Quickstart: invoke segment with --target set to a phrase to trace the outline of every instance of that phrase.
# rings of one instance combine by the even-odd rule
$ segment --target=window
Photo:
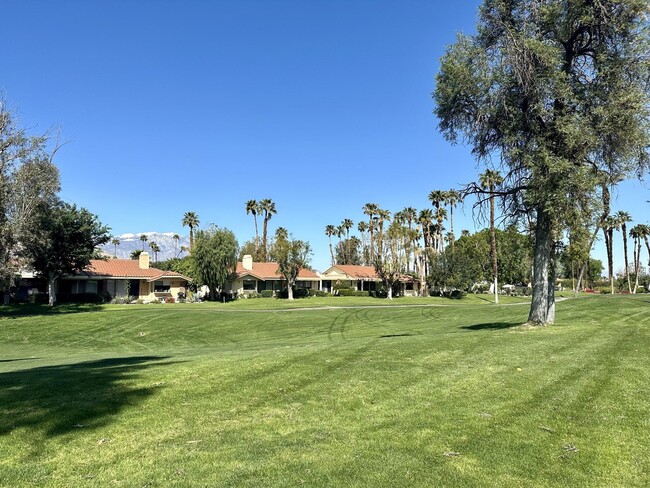
[[[168,292],[170,291],[171,283],[170,281],[155,281],[154,286],[154,292]]]
[[[299,288],[310,289],[312,284],[310,281],[296,281],[296,288]]]
[[[243,280],[243,290],[246,291],[255,291],[256,289],[256,280]]]

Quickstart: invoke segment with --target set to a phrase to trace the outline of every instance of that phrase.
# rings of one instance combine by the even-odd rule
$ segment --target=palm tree
[[[114,247],[114,258],[117,258],[117,245],[118,247],[121,243],[121,242],[119,238],[113,237],[111,241],[111,243]]]
[[[345,251],[345,250],[342,245],[342,238],[345,233],[345,228],[342,224],[338,226],[336,226],[336,230],[335,234],[338,238],[339,240],[337,246],[338,251],[343,255],[343,262],[338,264],[347,264],[347,257]]]
[[[418,218],[419,225],[421,226],[423,242],[423,251],[420,255],[420,269],[421,295],[426,295],[428,271],[428,262],[430,250],[431,238],[431,231],[433,226],[434,218],[432,209],[427,208],[420,211]]]
[[[444,230],[443,223],[447,216],[446,210],[442,206],[435,211],[434,216],[437,222],[438,238],[437,236],[439,251],[440,253],[444,252],[443,231]]]
[[[156,242],[150,242],[150,244],[149,245],[153,253],[154,257],[154,262],[158,262],[157,261],[158,252],[162,249],[159,246]]]
[[[262,239],[263,261],[268,261],[267,238],[267,230],[268,222],[273,215],[277,213],[275,203],[270,199],[264,199],[259,202],[259,206],[258,210],[264,212],[263,221],[263,235]]]
[[[363,213],[369,217],[368,224],[368,228],[370,236],[370,248],[369,259],[371,263],[374,259],[374,217],[378,209],[378,205],[373,203],[366,203],[363,208]]]
[[[479,183],[483,189],[487,189],[489,193],[490,207],[490,225],[491,247],[491,252],[493,268],[493,278],[495,301],[498,305],[498,268],[495,223],[495,210],[494,205],[495,189],[503,183],[503,178],[498,171],[489,169],[479,176]]]
[[[451,236],[450,239],[452,250],[454,246],[454,242],[453,215],[453,210],[455,206],[462,201],[462,195],[457,190],[451,189],[445,193],[445,202],[449,207],[450,212],[449,216],[450,224],[450,232]]]
[[[335,260],[332,245],[332,236],[336,234],[336,227],[330,224],[325,227],[325,235],[328,236],[329,240],[329,246],[331,257],[331,265],[334,266],[335,264]]]
[[[638,287],[640,267],[640,261],[641,241],[643,234],[643,225],[636,225],[629,230],[629,235],[633,240],[633,258],[634,262],[635,284],[632,293],[636,294]]]
[[[650,242],[648,238],[650,235],[650,226],[646,224],[640,224],[641,237],[644,239],[648,253],[648,264],[650,267]]]
[[[364,264],[368,264],[368,253],[365,233],[369,230],[369,224],[365,221],[360,221],[357,225],[357,229],[361,235],[362,254],[363,258]]]
[[[178,234],[174,234],[173,236],[175,247],[175,257],[178,257],[178,244],[180,239],[180,235]]]
[[[257,216],[260,211],[260,205],[256,200],[252,199],[246,202],[246,211],[247,215],[252,214],[254,218],[255,230],[255,243],[256,251],[259,244],[259,236],[258,229]]]
[[[130,253],[130,259],[133,260],[138,260],[140,255],[143,251],[141,250],[135,250]]]
[[[631,294],[632,290],[630,281],[629,262],[628,258],[627,239],[628,235],[627,234],[626,223],[633,221],[629,213],[624,211],[617,211],[616,218],[620,227],[623,239],[624,259],[626,275],[628,284],[628,290]]]
[[[354,225],[352,220],[345,218],[341,223],[345,230],[346,236],[346,247],[345,251],[347,256],[346,259],[349,260],[350,256],[350,230],[353,226]]]
[[[613,232],[619,228],[619,223],[616,217],[611,215],[605,218],[604,218],[601,224],[605,238],[608,262],[608,278],[610,282],[611,292],[613,295],[614,291],[613,248]]]
[[[381,209],[377,209],[378,234],[377,253],[377,257],[382,252],[383,240],[383,236],[384,222],[391,222],[391,213],[387,210]]]
[[[200,222],[198,216],[195,212],[185,212],[182,222],[182,226],[188,226],[190,230],[190,236],[189,234],[190,240],[189,250],[191,253],[194,243],[194,229],[197,228]]]
[[[144,234],[141,234],[139,238],[142,242],[142,251],[144,251],[144,247],[146,242],[148,241],[148,237]]]
[[[443,203],[446,197],[446,192],[445,192],[441,190],[434,190],[429,193],[428,198],[432,204],[436,209],[440,208],[441,203]]]

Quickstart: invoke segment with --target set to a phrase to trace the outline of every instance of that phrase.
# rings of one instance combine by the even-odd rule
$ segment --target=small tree
[[[202,283],[209,287],[209,300],[217,300],[217,290],[223,289],[229,276],[235,272],[237,260],[238,244],[233,232],[225,228],[220,228],[215,225],[206,230],[197,231],[192,252],[196,274],[196,278]]]
[[[48,283],[49,305],[53,306],[56,302],[55,286],[58,279],[64,275],[73,274],[82,270],[90,264],[90,260],[95,257],[97,246],[107,243],[110,239],[107,227],[102,225],[96,216],[85,209],[62,202],[52,207],[45,207],[40,210],[36,228],[24,241],[22,253],[40,276],[46,278]]]
[[[290,236],[283,234],[276,233],[276,240],[274,245],[272,258],[278,265],[278,272],[287,282],[288,299],[293,301],[293,288],[300,270],[308,268],[310,260],[311,248],[308,242],[294,239]]]

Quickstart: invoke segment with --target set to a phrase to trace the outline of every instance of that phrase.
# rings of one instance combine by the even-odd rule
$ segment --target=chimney
[[[244,269],[247,270],[252,270],[253,268],[253,260],[251,255],[244,255],[243,257],[242,264]]]
[[[148,253],[144,251],[140,253],[139,258],[139,268],[142,269],[149,269],[149,257]]]

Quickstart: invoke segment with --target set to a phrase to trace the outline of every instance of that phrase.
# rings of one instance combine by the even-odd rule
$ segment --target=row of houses
[[[57,292],[70,294],[87,293],[108,293],[112,296],[133,296],[146,301],[163,300],[169,297],[177,298],[179,294],[185,293],[190,278],[176,272],[160,270],[150,266],[148,252],[142,252],[138,260],[117,259],[93,260],[83,272],[60,279]],[[330,292],[340,287],[363,291],[375,291],[381,287],[381,280],[372,266],[336,265],[321,273],[305,269],[299,271],[295,287]],[[278,272],[278,264],[271,262],[254,262],[250,255],[246,255],[237,265],[234,278],[228,282],[224,291],[242,296],[269,290],[276,292],[286,288],[286,282]],[[406,295],[413,295],[417,293],[417,283],[406,277],[402,283],[402,292]]]

